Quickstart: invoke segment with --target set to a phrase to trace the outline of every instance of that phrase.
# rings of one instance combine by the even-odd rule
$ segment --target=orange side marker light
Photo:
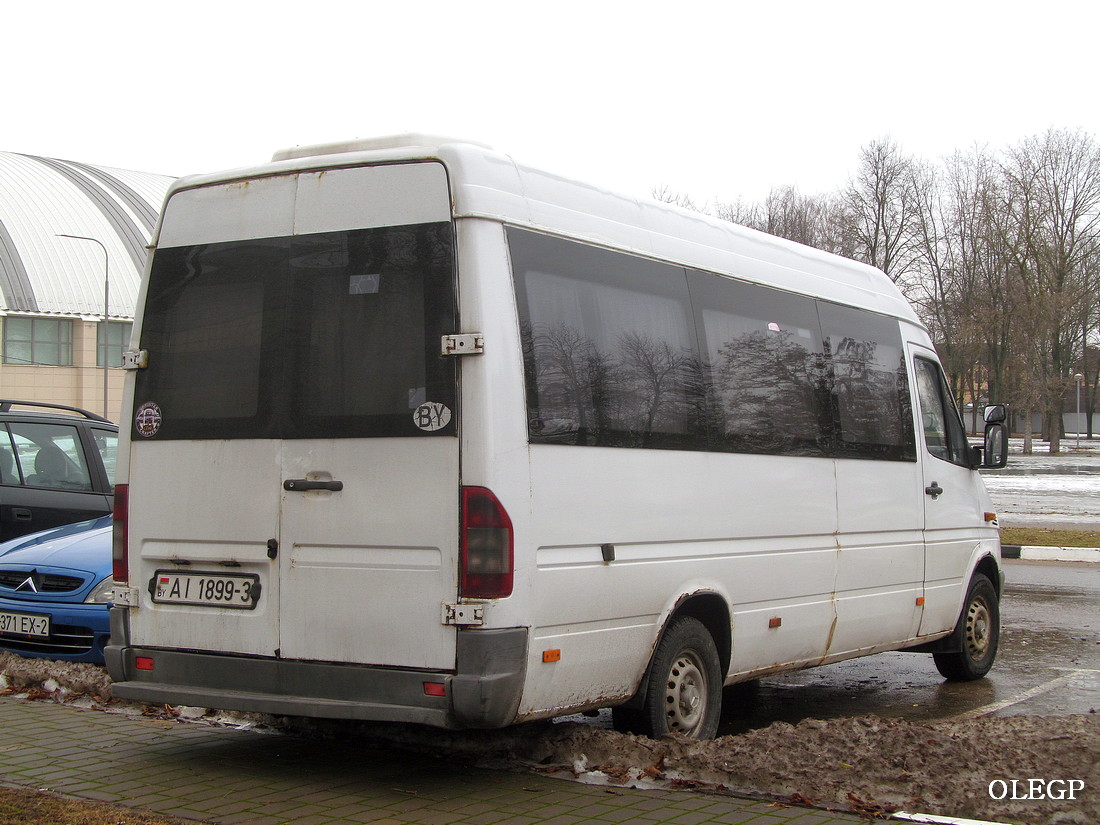
[[[560,661],[561,657],[561,649],[550,649],[548,650],[544,650],[542,656],[542,661],[545,663],[554,663]]]

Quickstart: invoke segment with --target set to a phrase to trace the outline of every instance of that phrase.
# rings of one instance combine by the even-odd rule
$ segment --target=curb
[[[1033,546],[1002,545],[1002,558],[1009,559],[1055,561],[1095,562],[1100,562],[1100,548],[1060,547]]]

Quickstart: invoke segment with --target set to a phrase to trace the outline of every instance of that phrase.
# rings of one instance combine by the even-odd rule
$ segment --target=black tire
[[[710,739],[716,735],[721,712],[723,674],[715,642],[703,624],[692,617],[681,617],[673,621],[666,630],[656,649],[646,677],[644,703],[640,710],[617,708],[612,713],[616,729],[639,733],[656,739],[672,731],[696,739]]]
[[[999,644],[1000,619],[998,595],[991,581],[984,574],[976,574],[971,582],[963,609],[955,629],[946,641],[944,651],[933,653],[935,664],[941,675],[949,681],[972,681],[984,677],[990,670],[995,660]]]

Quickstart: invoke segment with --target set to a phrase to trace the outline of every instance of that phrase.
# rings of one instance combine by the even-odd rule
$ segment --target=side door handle
[[[321,490],[337,492],[343,490],[343,481],[331,480],[326,481],[302,479],[288,479],[283,482],[283,490],[294,492],[303,492]]]
[[[926,487],[925,492],[934,500],[945,491],[943,488],[939,486],[937,482],[933,481],[930,486]]]

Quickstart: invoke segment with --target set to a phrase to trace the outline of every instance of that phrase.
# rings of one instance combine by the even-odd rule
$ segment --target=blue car
[[[109,515],[16,538],[0,544],[0,650],[8,650],[24,656],[103,664],[105,646],[109,637],[109,607],[112,595],[112,518]]]

